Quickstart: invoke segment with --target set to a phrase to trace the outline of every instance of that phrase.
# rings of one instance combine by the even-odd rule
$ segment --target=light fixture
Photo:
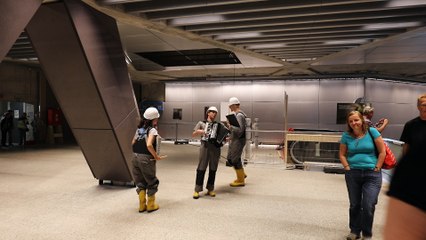
[[[214,38],[217,40],[234,39],[249,38],[257,37],[261,36],[261,34],[257,32],[243,32],[241,33],[237,33],[223,34],[219,35],[216,37]]]
[[[368,30],[387,29],[405,28],[414,27],[420,26],[422,24],[419,22],[405,22],[401,23],[381,23],[365,25],[363,28],[363,29]]]
[[[365,39],[354,39],[352,40],[336,40],[324,42],[324,44],[331,45],[335,45],[352,44],[362,44],[367,42],[367,40]]]
[[[259,49],[276,48],[284,47],[287,45],[283,43],[271,43],[269,44],[259,44],[249,45],[248,44],[247,49]]]
[[[205,16],[189,17],[172,19],[170,23],[171,25],[175,26],[186,25],[197,24],[208,23],[221,22],[225,20],[223,16],[221,15],[207,15]]]
[[[308,61],[312,61],[317,59],[315,58],[290,58],[288,59],[282,59],[282,61],[289,62],[295,62]]]
[[[422,0],[392,0],[387,3],[386,7],[399,7],[410,6],[425,5],[426,3],[426,1]]]

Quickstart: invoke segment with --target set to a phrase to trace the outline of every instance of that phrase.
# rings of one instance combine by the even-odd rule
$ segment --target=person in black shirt
[[[13,124],[13,112],[12,110],[8,110],[3,116],[2,120],[1,121],[1,130],[2,136],[1,143],[2,147],[12,147],[12,141],[13,143],[12,135],[12,131],[14,127]],[[6,140],[8,140],[8,144],[10,145],[6,145]]]
[[[426,166],[426,94],[422,94],[417,101],[417,107],[419,111],[419,116],[407,122],[404,127],[400,140],[404,142],[403,149],[403,155],[396,168],[390,186],[388,193],[390,197],[384,233],[385,239],[390,240],[404,239],[405,240],[426,239],[426,176],[425,172]]]

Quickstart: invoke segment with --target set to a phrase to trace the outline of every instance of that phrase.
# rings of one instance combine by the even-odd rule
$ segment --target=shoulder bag
[[[382,169],[391,169],[395,167],[397,162],[395,157],[388,145],[384,142],[385,150],[386,154],[382,167]],[[374,139],[369,129],[368,130],[369,134],[372,139],[373,139],[373,143],[375,147],[375,151],[377,156],[378,156],[378,152],[377,147],[375,143]]]

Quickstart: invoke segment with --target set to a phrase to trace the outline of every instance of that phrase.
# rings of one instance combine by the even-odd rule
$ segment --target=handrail
[[[388,138],[383,138],[384,141],[392,143],[396,145],[402,146],[403,144],[404,146],[404,142],[402,141],[397,140]]]

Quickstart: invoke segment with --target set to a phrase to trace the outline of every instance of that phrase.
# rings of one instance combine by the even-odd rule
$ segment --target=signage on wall
[[[180,108],[174,108],[173,111],[173,119],[180,120],[182,120],[182,109]]]
[[[348,113],[356,108],[356,105],[352,103],[337,103],[337,109],[336,120],[336,124],[346,124],[346,118]]]

